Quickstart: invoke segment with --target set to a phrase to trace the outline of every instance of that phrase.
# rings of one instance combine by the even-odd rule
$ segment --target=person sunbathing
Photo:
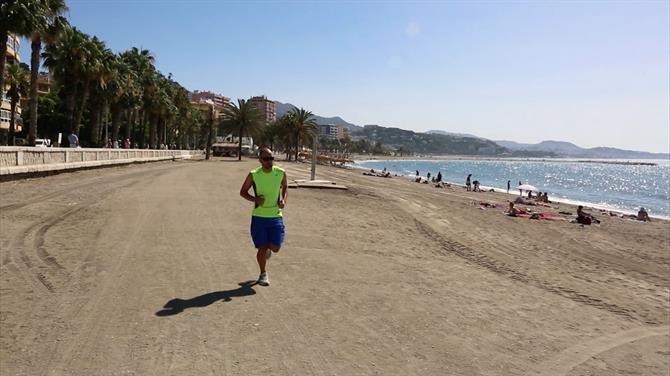
[[[536,206],[538,204],[534,203],[536,202],[530,201],[521,197],[517,197],[514,201],[514,203],[519,204],[532,206]]]
[[[507,215],[515,217],[521,214],[526,214],[527,212],[523,209],[519,209],[514,207],[514,202],[509,202],[509,207],[506,213],[507,213]]]

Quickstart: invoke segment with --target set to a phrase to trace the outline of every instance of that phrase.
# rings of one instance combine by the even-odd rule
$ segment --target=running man
[[[251,171],[241,187],[240,194],[244,199],[256,203],[252,213],[251,229],[251,236],[257,251],[256,257],[260,269],[259,284],[263,286],[269,286],[268,274],[266,270],[266,264],[273,252],[278,253],[284,239],[285,229],[282,218],[282,210],[285,206],[288,188],[286,175],[283,169],[273,165],[273,159],[272,151],[266,147],[259,149],[259,158],[261,166]],[[254,191],[254,197],[248,193],[252,187]]]

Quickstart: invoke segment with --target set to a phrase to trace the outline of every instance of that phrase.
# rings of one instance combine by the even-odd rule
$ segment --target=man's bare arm
[[[281,183],[281,195],[280,206],[281,208],[285,207],[288,190],[287,177],[285,172]]]
[[[263,196],[259,196],[255,197],[249,194],[249,188],[250,190],[253,184],[253,179],[251,174],[249,174],[245,180],[240,190],[240,196],[249,201],[253,202],[257,205],[262,205],[264,200]]]

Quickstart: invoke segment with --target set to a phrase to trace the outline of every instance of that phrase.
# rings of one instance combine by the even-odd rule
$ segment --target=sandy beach
[[[529,220],[503,215],[509,195],[489,192],[468,192],[459,187],[440,189],[402,179],[362,176],[361,171],[319,166],[316,177],[348,186],[349,190],[290,189],[285,216],[287,235],[283,250],[269,261],[270,287],[254,285],[258,272],[249,235],[250,207],[237,193],[254,160],[238,162],[226,158],[209,161],[178,161],[83,171],[42,178],[0,183],[0,367],[2,375],[602,375],[670,375],[670,221],[645,223],[594,213],[602,223],[586,227],[564,220]],[[309,178],[309,165],[280,162],[292,180]],[[531,209],[548,213],[575,212],[575,208],[564,203]],[[500,205],[484,209],[482,202]]]

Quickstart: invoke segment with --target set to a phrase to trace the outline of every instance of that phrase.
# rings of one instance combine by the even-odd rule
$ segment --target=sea
[[[540,192],[548,192],[550,200],[614,211],[634,214],[643,206],[652,217],[670,219],[670,160],[628,160],[624,161],[604,160],[530,159],[482,160],[440,159],[418,160],[374,160],[356,161],[352,166],[357,168],[381,170],[385,168],[391,173],[412,178],[418,169],[421,176],[425,177],[429,171],[432,177],[441,172],[444,181],[464,185],[468,174],[472,174],[471,180],[478,180],[484,188],[503,192],[507,192],[507,181],[511,181],[510,194],[520,194],[515,188],[521,183],[534,185]]]

